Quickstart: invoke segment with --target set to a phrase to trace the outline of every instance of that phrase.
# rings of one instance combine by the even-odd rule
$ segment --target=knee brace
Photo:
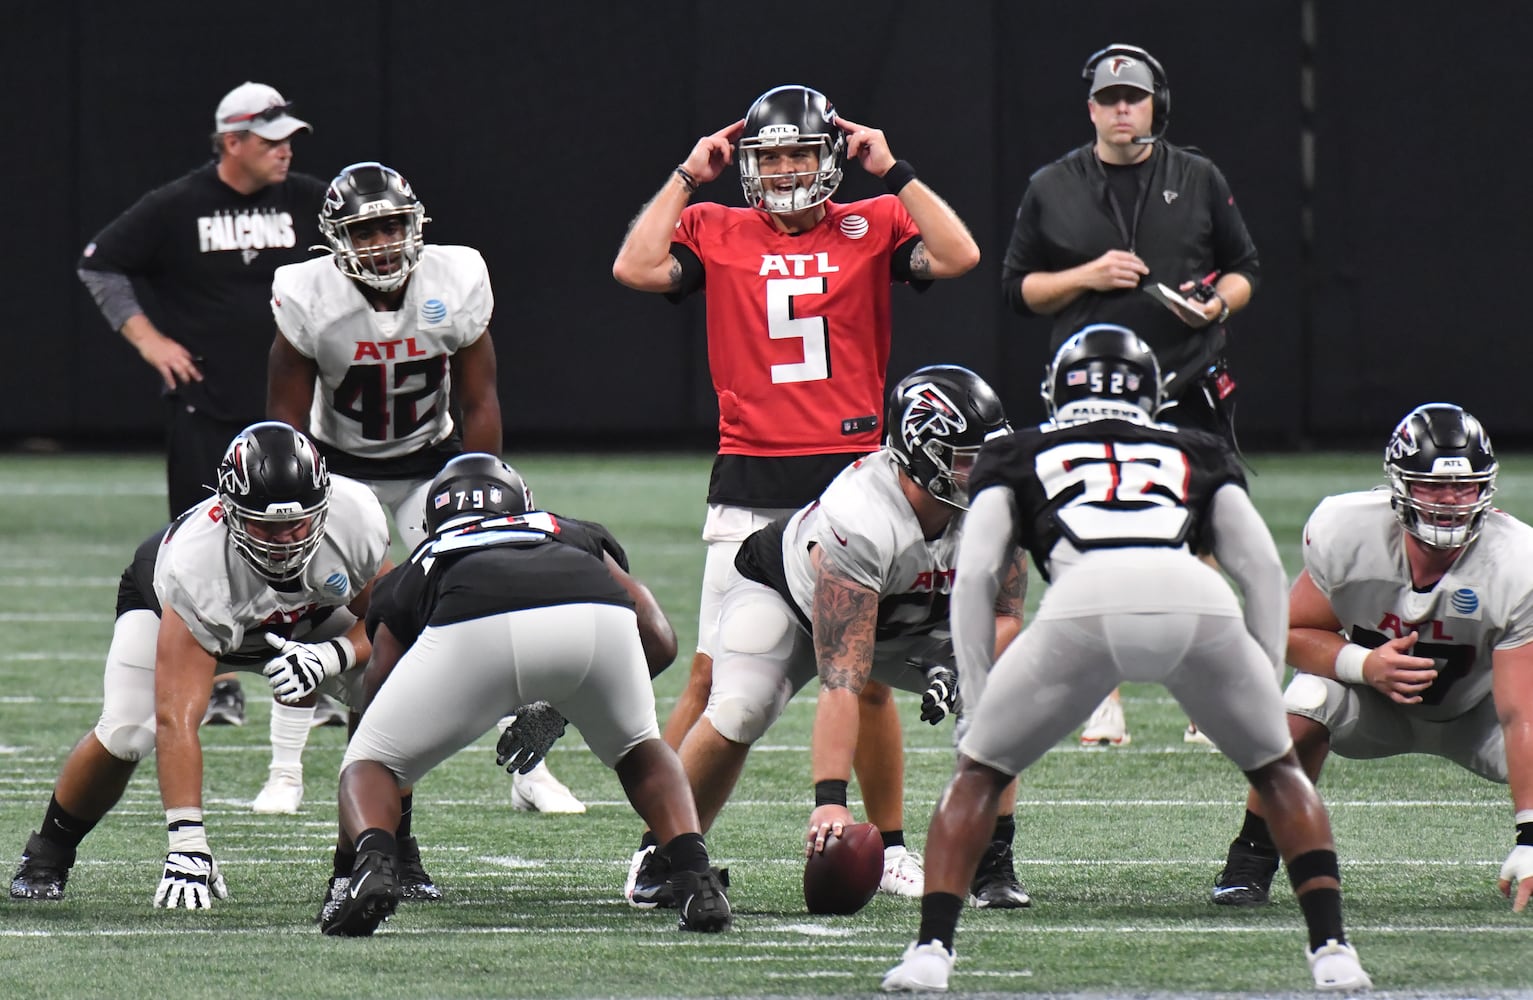
[[[137,763],[152,753],[155,746],[155,731],[152,725],[147,726],[122,723],[110,723],[103,718],[96,726],[95,735],[103,747],[113,757],[128,763]]]
[[[737,694],[727,694],[711,701],[704,715],[720,735],[733,742],[750,745],[761,738],[780,714],[774,702],[764,698],[753,698]]]

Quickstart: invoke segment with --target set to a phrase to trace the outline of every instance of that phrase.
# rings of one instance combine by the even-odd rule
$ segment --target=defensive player
[[[962,898],[985,844],[992,807],[1005,785],[1069,733],[1114,686],[1125,680],[1162,683],[1273,807],[1274,835],[1286,859],[1309,932],[1308,964],[1319,989],[1357,989],[1371,986],[1343,932],[1338,864],[1325,808],[1299,763],[1284,725],[1276,676],[1286,629],[1283,568],[1270,535],[1245,491],[1242,471],[1229,443],[1208,432],[1152,423],[1164,396],[1155,355],[1134,333],[1117,325],[1095,324],[1067,339],[1054,358],[1043,387],[1050,422],[986,444],[971,477],[974,500],[961,542],[953,600],[953,630],[968,730],[960,740],[957,770],[933,816],[927,842],[927,886],[917,938],[882,982],[885,991],[947,990]],[[1029,628],[996,659],[994,600],[1014,576],[1012,544],[1026,545],[1049,587]],[[1206,542],[1246,596],[1244,612],[1224,577],[1193,554]]]
[[[1307,774],[1317,780],[1328,754],[1370,759],[1418,752],[1443,757],[1486,779],[1510,785],[1516,840],[1499,874],[1498,887],[1520,912],[1533,894],[1533,528],[1491,506],[1498,468],[1488,434],[1477,419],[1454,404],[1429,402],[1408,412],[1389,437],[1383,460],[1389,488],[1328,497],[1315,510],[1303,530],[1304,569],[1289,592],[1288,661],[1299,670],[1285,692],[1288,726]],[[1242,832],[1233,842],[1213,893],[1214,903],[1246,907],[1266,903],[1278,860],[1267,818],[1272,807],[1252,794]]]
[[[159,779],[169,834],[169,849],[155,901],[156,906],[202,908],[227,893],[204,830],[199,725],[215,672],[227,669],[264,671],[280,699],[306,697],[367,658],[370,648],[360,616],[365,611],[374,579],[387,568],[388,532],[384,513],[371,493],[356,483],[329,476],[323,460],[306,436],[281,422],[250,425],[232,441],[219,467],[217,492],[141,544],[119,587],[116,622],[105,668],[103,710],[95,728],[79,741],[64,765],[38,832],[31,835],[10,889],[12,898],[60,900],[81,841],[118,801],[139,762],[158,749]]]
[[[675,864],[669,887],[680,901],[680,929],[709,932],[727,929],[731,916],[722,873],[710,866],[691,795],[674,753],[659,736],[650,677],[674,661],[676,636],[649,590],[628,574],[612,553],[622,551],[604,527],[536,509],[531,492],[516,471],[489,454],[465,454],[449,462],[430,485],[426,521],[432,539],[380,584],[366,620],[375,645],[365,681],[368,707],[343,759],[339,803],[343,831],[354,841],[356,860],[343,901],[321,926],[326,934],[368,936],[400,900],[395,864],[399,792],[476,738],[511,707],[545,700],[577,726],[594,753],[617,773],[634,808],[656,830]]]
[[[665,728],[666,741],[677,748],[708,702],[722,596],[735,579],[734,556],[741,542],[754,531],[814,500],[849,462],[877,449],[891,337],[890,283],[899,281],[923,290],[932,279],[959,277],[979,263],[979,249],[962,221],[904,160],[896,160],[882,131],[841,118],[823,93],[790,84],[769,90],[753,103],[745,118],[699,140],[633,222],[613,266],[614,277],[624,285],[677,300],[705,291],[710,372],[719,407],[719,446],[709,485],[703,539],[708,544],[699,611],[698,644],[687,685]],[[858,772],[870,818],[887,832],[902,829],[902,740],[889,689],[874,681],[865,688]],[[832,200],[848,158],[884,181],[890,194],[842,205]],[[888,853],[883,889],[918,897],[921,890],[920,858],[898,845]],[[688,203],[700,186],[719,178],[736,157],[747,207]],[[643,857],[635,853],[630,880]]]
[[[929,666],[947,672],[953,661],[947,632],[949,584],[967,499],[966,478],[982,441],[1009,433],[1000,400],[975,373],[957,366],[929,366],[898,382],[888,400],[886,449],[850,465],[815,502],[751,535],[741,547],[736,563],[741,577],[724,596],[719,651],[708,708],[684,741],[681,754],[705,831],[710,828],[736,784],[751,746],[770,728],[794,693],[817,676],[821,681],[812,748],[816,806],[811,829],[814,850],[851,821],[846,794],[858,732],[857,693],[870,678],[911,691],[927,691]],[[1009,806],[996,826],[995,849],[985,880],[976,879],[975,895],[981,906],[1024,907],[1030,900],[1015,879],[1011,855],[1012,816]],[[643,865],[631,900],[637,905],[670,905],[663,883],[668,859],[658,850]],[[995,606],[1000,642],[1008,641],[1021,625],[1020,582],[1014,578]],[[944,710],[954,709],[952,684]],[[1012,568],[1023,570],[1019,551]]]
[[[345,167],[330,183],[318,223],[332,254],[278,269],[272,285],[272,310],[278,330],[269,354],[268,415],[310,430],[334,472],[365,482],[392,513],[402,541],[411,550],[424,539],[424,495],[431,479],[449,458],[466,450],[498,454],[502,446],[502,423],[496,383],[496,357],[488,326],[494,305],[486,264],[475,248],[424,243],[425,207],[400,172],[374,161]],[[296,812],[303,795],[301,755],[308,727],[300,709],[274,709],[283,713],[285,753],[254,806],[257,812]],[[544,766],[513,779],[512,800],[516,809],[550,812],[584,812],[584,806]],[[453,406],[461,409],[461,422],[454,419]]]

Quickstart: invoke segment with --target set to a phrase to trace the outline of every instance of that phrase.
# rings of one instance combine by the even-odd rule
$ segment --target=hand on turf
[[[167,854],[163,876],[155,894],[153,905],[158,908],[211,909],[212,898],[225,899],[229,894],[225,879],[209,853],[190,851],[172,851]]]
[[[1533,895],[1533,846],[1516,845],[1504,863],[1499,873],[1498,888],[1504,897],[1513,898],[1513,912],[1522,912]],[[1511,894],[1515,883],[1516,889],[1515,897]]]
[[[815,807],[811,815],[808,828],[806,848],[806,857],[823,850],[829,837],[840,837],[845,827],[853,822],[850,812],[846,806],[828,804]]]
[[[505,767],[508,773],[527,774],[543,760],[555,741],[564,734],[568,721],[547,701],[540,701],[517,709],[514,720],[503,732],[497,744],[497,764]]]

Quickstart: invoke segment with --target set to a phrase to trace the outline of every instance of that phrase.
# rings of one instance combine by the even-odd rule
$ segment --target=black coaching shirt
[[[214,160],[149,193],[104,228],[85,249],[78,265],[81,269],[120,273],[130,277],[145,313],[160,330],[193,353],[205,380],[183,384],[175,392],[182,400],[215,418],[242,424],[262,418],[265,410],[267,357],[274,334],[270,305],[272,276],[277,267],[312,257],[309,247],[322,242],[316,225],[327,184],[309,175],[289,173],[287,180],[249,195],[241,194],[220,181]]]
[[[634,601],[606,569],[604,554],[610,554],[626,572],[628,562],[621,546],[604,526],[537,510],[512,517],[495,518],[429,539],[418,547],[408,561],[376,583],[367,616],[367,632],[372,636],[381,621],[403,645],[411,645],[424,629],[517,610],[577,603],[612,604],[634,609]]]
[[[1211,498],[1227,482],[1245,487],[1245,476],[1229,443],[1206,431],[1111,419],[1028,427],[985,443],[970,477],[971,496],[990,486],[1001,485],[1013,490],[1017,508],[1012,543],[1027,548],[1044,579],[1050,579],[1049,557],[1062,538],[1079,550],[1132,546],[1187,547],[1196,554],[1211,547],[1205,535]]]

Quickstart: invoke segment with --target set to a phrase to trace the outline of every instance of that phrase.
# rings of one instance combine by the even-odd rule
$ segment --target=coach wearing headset
[[[1087,324],[1109,321],[1132,329],[1155,350],[1163,374],[1171,375],[1166,397],[1176,403],[1160,415],[1167,422],[1210,430],[1233,439],[1231,379],[1223,361],[1226,320],[1249,303],[1260,272],[1257,251],[1223,174],[1206,155],[1164,141],[1170,110],[1170,92],[1165,71],[1149,53],[1136,46],[1114,44],[1091,55],[1082,71],[1090,85],[1087,109],[1096,139],[1033,173],[1021,202],[1003,265],[1002,290],[1006,301],[1021,315],[1052,315],[1050,351]],[[1085,744],[1119,746],[1129,742],[1116,692],[1093,715],[1081,735]],[[1189,726],[1188,741],[1206,742]]]

